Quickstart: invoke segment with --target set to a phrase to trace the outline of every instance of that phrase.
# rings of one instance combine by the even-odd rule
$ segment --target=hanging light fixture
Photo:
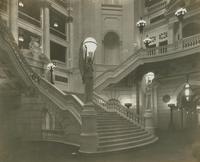
[[[185,88],[184,92],[186,100],[189,101],[191,100],[192,93],[191,86],[189,83],[186,83],[184,88]]]
[[[152,39],[148,37],[148,34],[147,36],[143,41],[146,48],[148,48],[150,43],[151,43]]]
[[[142,16],[140,19],[136,24],[136,25],[139,29],[140,33],[142,33],[144,28],[146,25],[146,21],[142,19]]]
[[[188,81],[188,75],[187,77],[187,81],[184,87],[184,94],[187,101],[190,101],[192,96],[192,91],[191,86]]]

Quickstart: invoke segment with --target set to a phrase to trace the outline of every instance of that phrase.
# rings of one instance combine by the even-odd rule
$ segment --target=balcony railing
[[[65,40],[66,40],[66,34],[61,32],[61,31],[54,29],[56,28],[50,27],[50,33],[56,36]]]
[[[19,18],[20,18],[38,27],[41,27],[41,23],[40,20],[37,19],[32,17],[27,14],[23,12],[19,11],[18,15],[19,13]]]
[[[194,53],[194,49],[196,52],[200,46],[200,34],[199,34],[184,38],[183,39],[178,41],[173,44],[152,48],[146,49],[142,49],[138,50],[135,54],[131,56],[125,61],[120,65],[117,68],[109,70],[101,74],[96,78],[95,83],[95,88],[99,87],[100,86],[106,87],[108,84],[116,82],[121,79],[126,75],[126,70],[130,71],[146,61],[151,60],[151,62],[153,62],[155,58],[155,63],[156,61],[155,57],[160,59],[158,60],[166,60],[170,58],[172,59],[174,58],[181,57],[184,55],[179,55],[184,52],[186,54],[183,56],[189,55]],[[187,49],[187,53],[185,52]],[[104,82],[108,81],[107,82],[107,83]],[[131,67],[132,69],[129,68]]]

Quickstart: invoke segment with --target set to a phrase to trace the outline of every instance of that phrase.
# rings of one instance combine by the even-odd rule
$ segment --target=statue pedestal
[[[93,153],[97,151],[98,141],[98,136],[96,128],[96,111],[95,111],[93,103],[86,103],[86,104],[83,109],[81,115],[82,121],[81,136],[81,140],[80,149],[79,151],[83,153]]]
[[[144,114],[145,122],[145,129],[151,133],[154,134],[154,125],[153,118],[153,114],[151,109],[146,109]]]

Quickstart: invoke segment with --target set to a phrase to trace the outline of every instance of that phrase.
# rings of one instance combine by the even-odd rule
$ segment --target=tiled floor
[[[12,148],[9,152],[0,154],[0,162],[196,162],[192,155],[192,146],[197,142],[198,138],[200,139],[196,133],[188,131],[180,131],[182,132],[165,133],[167,132],[159,133],[160,138],[159,141],[154,144],[135,150],[131,150],[120,152],[102,154],[92,155],[82,155],[77,152],[77,148],[61,145],[59,144],[45,143],[17,144],[16,146]]]

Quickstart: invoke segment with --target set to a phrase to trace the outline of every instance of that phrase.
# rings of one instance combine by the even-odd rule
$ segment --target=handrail
[[[125,118],[130,121],[143,127],[144,127],[145,122],[145,118],[141,115],[137,115],[135,112],[130,109],[129,109],[121,104],[120,102],[113,102],[114,105],[109,106],[108,102],[106,101],[100,96],[96,93],[94,91],[93,96],[93,100],[95,103],[96,104],[106,111],[109,112],[115,112],[117,113],[124,118]]]
[[[194,48],[198,46],[200,46],[200,34],[199,34],[186,38],[185,38],[176,42],[173,44],[171,44],[163,46],[153,48],[143,49],[138,50],[137,52],[126,59],[122,64],[115,68],[110,70],[106,71],[98,76],[95,80],[95,88],[101,85],[106,81],[106,80],[115,78],[120,75],[120,76],[125,74],[124,72],[125,70],[130,68],[131,64],[134,67],[138,66],[135,64],[134,66],[134,63],[138,63],[138,65],[143,62],[145,62],[142,60],[144,60],[160,56],[160,58],[163,56],[165,56],[164,58],[168,58],[169,57],[165,57],[170,54],[171,55],[176,54],[176,52],[183,51],[186,49]]]
[[[23,77],[28,85],[34,85],[41,94],[42,94],[52,102],[57,105],[57,106],[63,110],[69,110],[74,116],[78,121],[81,125],[81,120],[80,113],[82,109],[82,105],[77,99],[72,96],[68,94],[67,95],[48,82],[48,81],[41,77],[36,73],[34,72],[27,62],[23,55],[21,54],[19,49],[11,33],[5,23],[4,25],[0,17],[0,32],[4,41],[5,41],[11,51],[12,52],[9,52],[11,60],[23,71],[18,71],[21,75],[23,72]],[[69,102],[70,101],[66,100],[66,95],[75,105],[75,109],[70,107],[71,106],[66,106]]]

